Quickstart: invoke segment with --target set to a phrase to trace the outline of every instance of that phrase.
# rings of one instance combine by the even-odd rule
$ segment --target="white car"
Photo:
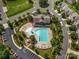
[[[7,39],[5,38],[3,38],[3,41],[7,41]]]
[[[62,22],[60,22],[61,26],[64,26]]]
[[[37,11],[33,11],[32,13],[35,17],[37,15]]]

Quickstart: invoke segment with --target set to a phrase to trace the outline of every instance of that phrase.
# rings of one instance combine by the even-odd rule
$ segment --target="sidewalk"
[[[79,52],[74,51],[69,48],[68,47],[67,53],[72,53],[76,55],[79,55]]]

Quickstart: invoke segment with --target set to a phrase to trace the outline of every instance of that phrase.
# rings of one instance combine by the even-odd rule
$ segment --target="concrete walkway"
[[[73,49],[68,48],[67,53],[72,53],[76,55],[79,55],[79,52],[75,51],[71,50]]]

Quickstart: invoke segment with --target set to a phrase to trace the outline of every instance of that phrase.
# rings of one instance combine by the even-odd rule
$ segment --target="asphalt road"
[[[7,15],[4,13],[3,8],[3,4],[2,0],[0,0],[0,12],[2,20],[0,20],[0,24],[3,24],[7,22],[8,20]]]
[[[66,24],[65,21],[60,21],[63,23],[62,30],[64,38],[63,39],[63,47],[61,48],[63,48],[60,53],[59,58],[60,59],[66,59],[66,55],[68,47],[68,40],[69,36],[67,30],[68,32],[68,28],[64,25]]]
[[[12,40],[11,35],[13,32],[10,28],[6,28],[5,31],[5,35],[4,33],[3,38],[4,38],[8,41],[4,41],[4,44],[9,46],[9,47],[13,49],[13,50],[18,56],[18,58],[16,59],[21,59],[19,58],[26,59],[41,59],[36,55],[32,53],[32,52],[25,48],[19,49],[15,46]]]
[[[60,54],[58,58],[59,59],[66,59],[66,54],[68,47],[68,40],[69,38],[67,30],[68,32],[68,28],[64,25],[66,25],[66,22],[62,20],[62,16],[60,15],[59,17],[58,13],[55,12],[50,10],[53,14],[54,12],[54,15],[58,17],[59,21],[61,21],[63,25],[62,27],[63,37],[64,37],[63,40],[63,45],[62,43],[63,46],[61,52],[60,50]]]

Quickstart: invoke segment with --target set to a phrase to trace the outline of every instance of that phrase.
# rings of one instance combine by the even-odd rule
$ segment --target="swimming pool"
[[[40,28],[33,30],[32,28],[28,28],[26,31],[26,33],[27,31],[30,36],[33,35],[37,35],[38,36],[37,41],[40,42],[48,42],[48,29],[46,28]]]
[[[39,42],[48,42],[48,29],[46,28],[41,28],[37,29],[36,34],[40,37],[38,38]]]

